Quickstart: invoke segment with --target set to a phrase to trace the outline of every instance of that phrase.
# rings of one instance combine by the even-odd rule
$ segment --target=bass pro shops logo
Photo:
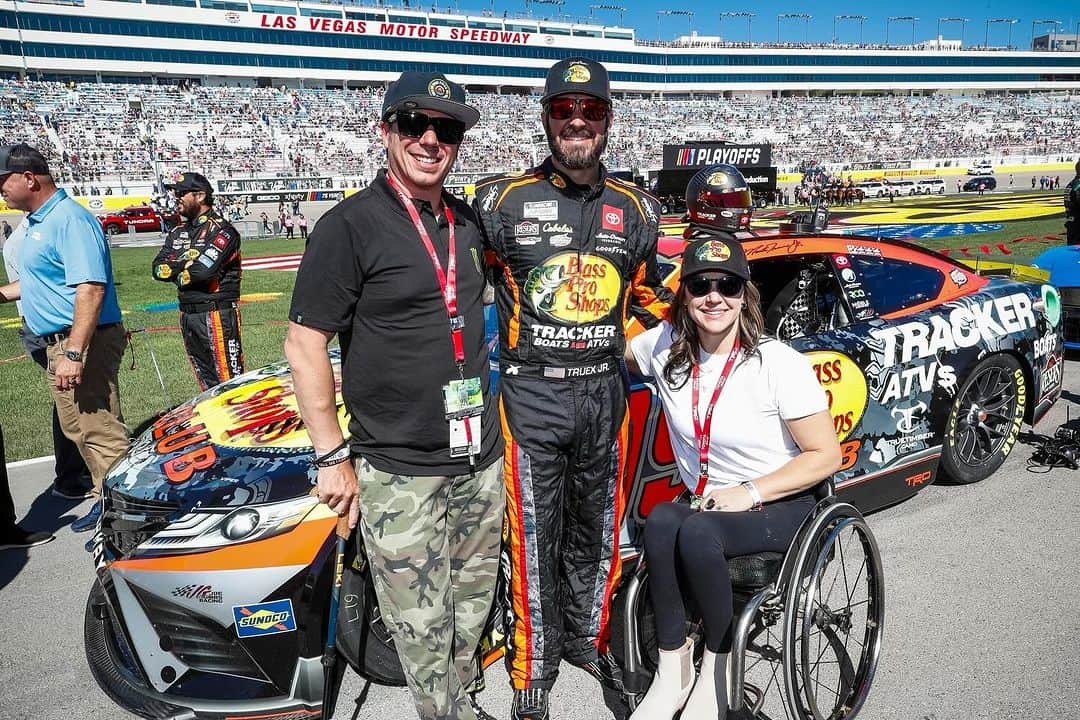
[[[618,270],[609,260],[600,256],[568,252],[552,256],[531,271],[524,287],[524,292],[536,309],[553,319],[568,324],[583,324],[593,322],[608,316],[617,304],[621,289],[621,280]]]

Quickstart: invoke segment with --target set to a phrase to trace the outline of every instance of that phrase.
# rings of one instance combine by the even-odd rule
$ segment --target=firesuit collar
[[[599,196],[603,190],[607,173],[606,168],[601,162],[599,166],[599,179],[597,183],[591,186],[578,184],[557,169],[550,156],[542,163],[540,168],[547,180],[555,187],[567,195],[577,197],[589,199]]]

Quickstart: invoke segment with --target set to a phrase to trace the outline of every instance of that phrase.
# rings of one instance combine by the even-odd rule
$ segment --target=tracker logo
[[[620,233],[624,233],[623,218],[623,213],[622,209],[605,204],[602,209],[602,229]]]

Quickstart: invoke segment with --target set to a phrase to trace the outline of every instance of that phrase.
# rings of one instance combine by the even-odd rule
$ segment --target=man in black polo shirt
[[[443,182],[455,160],[465,131],[480,115],[465,103],[464,89],[437,73],[406,72],[386,90],[380,127],[389,162],[370,187],[340,203],[323,216],[311,235],[296,281],[285,348],[293,373],[297,400],[315,449],[319,498],[360,528],[382,614],[390,630],[421,718],[478,718],[467,688],[476,678],[475,652],[494,596],[504,503],[499,418],[488,390],[489,370],[484,340],[482,244],[476,217],[466,204],[443,191]],[[336,333],[342,354],[341,391],[349,416],[348,439],[344,441],[335,404],[335,380],[326,347]]]

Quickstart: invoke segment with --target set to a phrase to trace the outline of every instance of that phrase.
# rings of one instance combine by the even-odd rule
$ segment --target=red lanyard
[[[740,349],[740,343],[737,337],[728,356],[713,392],[705,415],[703,427],[699,419],[700,372],[698,363],[692,366],[692,396],[695,439],[699,454],[699,477],[695,494],[701,496],[705,489],[708,481],[708,457],[711,440],[711,423],[714,410],[723,389],[731,373]]]
[[[388,172],[385,177],[405,207],[426,250],[434,268],[450,321],[451,335],[456,363],[461,371],[465,362],[463,339],[464,318],[459,317],[457,313],[456,268],[456,241],[453,215],[449,205],[443,205],[448,224],[448,256],[447,269],[445,273],[428,233],[412,200],[401,189]]]

